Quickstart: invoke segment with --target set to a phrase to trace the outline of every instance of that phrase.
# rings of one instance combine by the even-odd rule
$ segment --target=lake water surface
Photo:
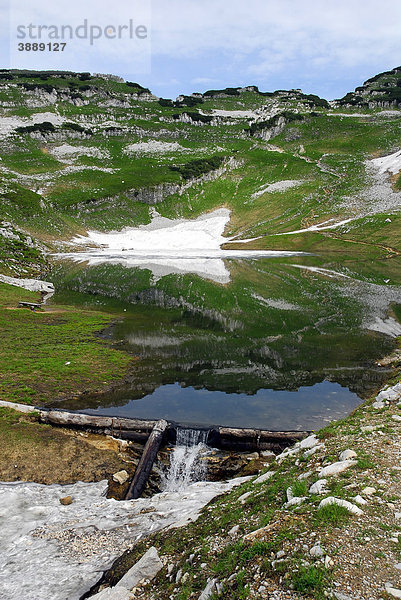
[[[140,265],[125,254],[104,258],[100,256],[78,262],[63,260],[58,263],[54,277],[57,292],[53,300],[116,312],[116,321],[100,335],[117,347],[131,352],[135,361],[124,383],[105,393],[88,395],[63,403],[62,407],[101,414],[154,419],[163,418],[183,424],[222,425],[280,430],[313,430],[344,416],[378,389],[390,374],[389,368],[378,366],[377,361],[395,348],[395,336],[401,334],[401,327],[398,321],[401,290],[397,276],[401,271],[396,260],[369,262],[311,256],[281,256],[224,259],[204,258],[202,264],[179,259],[141,258]]]

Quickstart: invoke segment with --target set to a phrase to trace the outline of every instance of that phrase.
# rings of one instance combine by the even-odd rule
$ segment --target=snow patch
[[[78,483],[70,485],[45,485],[21,482],[13,483],[0,483],[0,588],[6,600],[19,600],[23,597],[39,600],[69,600],[79,597],[86,592],[97,582],[101,575],[124,550],[139,540],[160,529],[179,526],[197,518],[202,507],[215,497],[242,483],[249,478],[238,478],[228,482],[198,482],[190,485],[182,492],[165,492],[152,497],[129,501],[106,500],[107,481],[96,483]],[[58,499],[69,495],[74,499],[70,506],[62,506]]]
[[[88,232],[88,236],[78,236],[71,241],[75,244],[100,246],[101,250],[90,250],[83,252],[54,255],[60,258],[69,258],[79,262],[86,261],[91,265],[107,262],[122,264],[128,267],[138,267],[152,270],[154,278],[158,279],[170,273],[194,273],[221,283],[229,283],[230,274],[222,259],[237,258],[255,258],[277,256],[292,256],[304,253],[261,250],[221,250],[221,244],[233,241],[232,237],[224,237],[223,232],[230,218],[230,210],[222,208],[193,219],[178,219],[174,220],[162,217],[154,210],[152,223],[133,228],[126,228],[119,232],[103,233],[92,231]],[[243,243],[251,240],[235,240]]]
[[[398,173],[401,169],[401,150],[384,157],[373,159],[370,162],[378,171],[379,174],[383,174],[387,172],[394,174]]]
[[[365,325],[366,328],[370,330],[380,332],[392,337],[396,337],[401,335],[401,324],[392,317],[385,319],[379,318],[381,317],[376,317],[374,321]]]

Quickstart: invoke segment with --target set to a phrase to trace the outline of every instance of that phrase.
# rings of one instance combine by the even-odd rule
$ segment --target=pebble
[[[63,506],[71,505],[73,501],[72,497],[71,496],[67,496],[59,499],[60,504],[65,505]]]
[[[324,552],[320,545],[321,544],[316,544],[310,549],[309,554],[313,557],[322,557],[324,554]]]
[[[358,495],[354,497],[354,501],[358,504],[360,505],[364,505],[368,503],[367,502],[362,496]]]
[[[401,422],[401,416],[399,415],[392,415],[392,419],[397,422]]]

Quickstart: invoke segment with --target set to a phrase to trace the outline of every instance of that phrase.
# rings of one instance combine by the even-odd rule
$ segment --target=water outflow
[[[177,436],[176,441],[176,445],[171,455],[169,468],[162,483],[162,489],[169,492],[180,491],[187,487],[191,483],[205,479],[207,471],[207,461],[203,460],[210,450],[206,444],[209,431],[205,430],[197,430],[193,429],[177,428],[176,432]]]

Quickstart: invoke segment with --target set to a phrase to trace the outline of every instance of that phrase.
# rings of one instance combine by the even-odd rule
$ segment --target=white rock
[[[245,492],[245,493],[241,495],[238,499],[238,501],[242,504],[244,504],[246,500],[251,494],[251,492]]]
[[[392,419],[397,422],[401,422],[401,416],[399,415],[392,415]]]
[[[366,487],[362,490],[362,494],[369,496],[374,494],[376,493],[376,489],[373,487],[368,487],[370,486]]]
[[[386,583],[385,585],[385,589],[386,593],[395,598],[401,599],[401,589],[395,588],[393,587],[391,583]]]
[[[232,537],[236,535],[240,528],[240,527],[238,524],[234,526],[228,531],[228,535]]]
[[[274,452],[267,450],[260,452],[260,457],[265,459],[270,458],[275,459],[275,455],[276,456]]]
[[[308,458],[313,455],[317,452],[325,447],[324,444],[319,444],[304,452],[303,456],[304,458]]]
[[[343,507],[353,514],[358,515],[364,514],[360,508],[353,504],[345,500],[332,497],[327,497],[321,501],[319,505],[319,509],[327,505],[335,504]]]
[[[175,579],[175,583],[179,583],[182,577],[182,569],[180,569],[182,568],[178,569]]]
[[[395,569],[400,570],[401,570],[401,562],[399,563],[398,563],[394,565]]]
[[[297,479],[300,480],[304,480],[310,477],[313,473],[312,471],[308,471],[304,473],[300,475],[299,475]]]
[[[253,482],[253,484],[259,484],[271,478],[275,473],[275,471],[267,471],[267,472],[263,474],[256,478]]]
[[[366,426],[362,426],[361,429],[362,432],[372,432],[378,428],[378,426],[375,426],[370,425]]]
[[[309,550],[309,554],[313,557],[322,557],[324,554],[324,552],[319,543],[317,543]]]
[[[395,519],[399,520],[400,518],[401,520],[401,512],[395,512]]]
[[[354,500],[357,504],[362,505],[366,505],[367,503],[367,502],[362,496],[358,495],[354,497]]]
[[[299,453],[300,449],[299,447],[295,447],[290,449],[289,448],[285,449],[282,453],[276,456],[276,461],[281,462],[287,458],[291,456],[293,456]]]
[[[299,505],[307,499],[306,497],[293,497],[292,499],[288,501],[285,505],[286,508]]]
[[[182,576],[181,580],[181,584],[187,583],[185,582],[189,579],[190,575],[189,572],[187,572]]]
[[[316,446],[319,442],[319,441],[315,434],[313,434],[303,439],[303,440],[297,443],[297,447],[298,445],[300,449],[306,449],[304,450],[310,449]]]
[[[373,408],[378,410],[381,409],[385,408],[385,403],[381,401],[375,401],[372,405]]]
[[[332,569],[334,566],[334,562],[330,556],[326,556],[325,559],[324,565],[326,569]]]
[[[321,479],[316,482],[310,486],[309,491],[310,494],[320,494],[318,495],[325,493],[327,490],[326,486],[327,482],[327,479]]]
[[[356,461],[352,460],[345,460],[343,461],[336,462],[325,467],[321,470],[319,474],[319,478],[323,478],[327,476],[330,476],[338,474],[344,471],[350,467],[356,464]]]
[[[284,557],[286,554],[284,550],[281,550],[276,553],[276,559],[280,559]]]
[[[152,580],[163,567],[163,564],[160,559],[156,548],[151,546],[138,562],[134,564],[124,576],[119,580],[119,585],[131,590],[133,588],[143,579]]]
[[[98,593],[91,597],[95,600],[129,600],[131,597],[131,592],[125,588],[118,585],[111,588],[109,587],[105,588]]]
[[[118,472],[117,471],[114,475],[113,473],[113,480],[118,483],[120,484],[124,484],[129,478],[129,475],[126,470],[122,470]]]
[[[339,457],[340,461],[342,461],[354,458],[358,455],[357,454],[355,451],[348,449],[342,452]]]
[[[292,500],[294,497],[293,490],[292,492],[292,487],[288,487],[286,491],[286,495],[287,499],[288,502]]]
[[[200,595],[198,600],[209,600],[209,599],[213,593],[217,580],[218,579],[212,579],[208,581],[206,586]]]

